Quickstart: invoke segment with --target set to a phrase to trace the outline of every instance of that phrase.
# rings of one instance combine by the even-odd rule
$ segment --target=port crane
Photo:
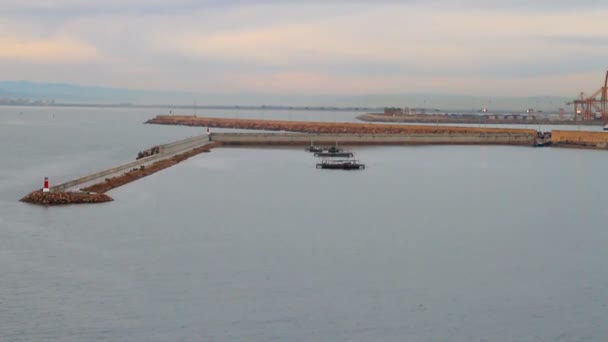
[[[575,119],[587,121],[589,120],[593,120],[596,113],[601,115],[601,121],[608,121],[608,72],[607,70],[603,87],[602,87],[590,96],[586,98],[585,93],[581,92],[578,98],[573,101],[568,103],[567,105],[574,104],[574,115]]]

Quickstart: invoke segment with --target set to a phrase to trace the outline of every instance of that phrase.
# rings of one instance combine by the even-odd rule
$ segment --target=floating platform
[[[308,148],[304,150],[308,152],[323,153],[323,152],[336,153],[343,152],[343,149],[336,147],[338,146],[324,147],[319,147],[311,146]]]
[[[360,163],[355,160],[324,160],[320,163],[317,163],[316,166],[317,169],[332,169],[353,170],[360,170],[365,169],[365,164]]]
[[[320,157],[336,157],[351,158],[355,155],[351,152],[318,152],[313,154],[315,155],[313,156]]]

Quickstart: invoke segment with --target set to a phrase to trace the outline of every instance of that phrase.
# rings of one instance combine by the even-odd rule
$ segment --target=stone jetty
[[[161,159],[148,165],[143,164],[138,167],[135,167],[118,176],[107,178],[103,181],[80,189],[82,191],[55,191],[43,192],[43,189],[34,191],[22,198],[20,201],[28,203],[43,205],[60,205],[90,203],[100,203],[114,201],[111,197],[105,194],[106,192],[164,169],[172,166],[200,153],[209,152],[211,148],[220,144],[214,142],[190,149],[178,154],[172,155],[165,159]]]

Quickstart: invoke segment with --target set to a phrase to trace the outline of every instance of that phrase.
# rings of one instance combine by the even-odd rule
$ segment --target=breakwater
[[[168,158],[177,153],[183,152],[189,149],[195,148],[208,143],[209,141],[207,135],[199,135],[170,143],[157,146],[159,152],[155,154],[146,157],[140,158],[134,161],[81,177],[50,187],[50,192],[59,192],[74,188],[84,184],[92,182],[128,170],[135,168],[139,168],[143,165],[147,165],[156,161]]]
[[[552,130],[552,145],[558,147],[568,147],[592,149],[608,149],[608,132],[597,132],[575,131]]]
[[[318,133],[341,134],[351,133],[358,134],[411,134],[418,133],[422,134],[479,133],[508,133],[535,136],[537,131],[530,129],[496,128],[439,126],[387,124],[350,123],[342,122],[335,123],[325,122],[312,122],[277,120],[238,119],[186,116],[159,115],[145,122],[149,124],[176,125],[190,126],[245,129],[258,130],[309,133]]]
[[[88,175],[50,187],[48,192],[44,192],[40,189],[32,192],[20,200],[23,202],[45,205],[53,205],[108,202],[113,200],[105,192],[149,175],[174,165],[200,153],[209,152],[217,143],[209,142],[208,135],[200,135],[171,143],[153,147],[155,153],[146,157],[140,158],[138,154],[137,160]],[[81,189],[76,188],[80,186],[85,186]]]
[[[345,145],[437,145],[445,144],[474,145],[515,145],[532,146],[535,141],[535,136],[525,133],[511,133],[497,132],[491,133],[455,132],[440,134],[422,133],[402,134],[354,134],[350,133],[340,134],[314,133],[305,134],[299,133],[211,133],[211,139],[224,145],[249,145],[253,146],[272,145],[332,145],[336,144]]]
[[[608,132],[555,131],[551,134],[544,134],[528,129],[434,126],[346,123],[306,122],[271,120],[204,118],[193,116],[159,116],[146,122],[156,124],[197,126],[284,131],[292,131],[292,133],[219,133],[204,134],[163,145],[158,145],[137,154],[137,160],[53,186],[46,192],[37,189],[20,200],[24,202],[47,205],[81,203],[99,203],[113,200],[105,192],[172,166],[200,153],[209,152],[211,148],[222,145],[331,145],[335,144],[350,145],[418,145],[451,144],[543,146],[547,145],[599,149],[608,149]]]
[[[108,178],[103,181],[86,187],[80,190],[88,192],[104,193],[118,187],[134,181],[172,166],[200,153],[210,152],[211,148],[215,147],[219,143],[209,143],[202,146],[198,147],[162,160],[157,161],[148,166],[133,169],[120,175],[110,178]]]

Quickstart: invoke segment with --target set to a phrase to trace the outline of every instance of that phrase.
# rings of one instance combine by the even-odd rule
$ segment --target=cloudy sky
[[[581,91],[593,92],[603,83],[603,74],[608,67],[608,1],[514,0],[365,1],[315,0],[310,1],[182,0],[0,0],[0,78],[4,80],[27,80],[134,88],[224,93],[260,92],[278,94],[374,94],[419,92],[492,95],[541,95],[574,96]]]

